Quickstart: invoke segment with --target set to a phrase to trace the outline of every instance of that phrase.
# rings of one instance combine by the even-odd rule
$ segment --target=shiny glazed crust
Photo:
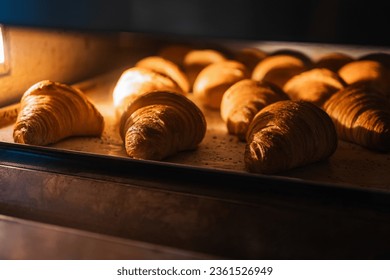
[[[45,80],[37,83],[28,89],[24,94],[21,100],[21,109],[14,127],[13,137],[15,142],[36,145],[46,145],[57,142],[65,138],[72,136],[100,136],[104,128],[104,121],[102,116],[94,106],[80,90],[71,87],[60,83]]]
[[[157,90],[162,90],[173,91],[179,93],[183,93],[182,89],[171,79],[156,72],[151,70],[138,67],[132,67],[123,72],[123,73],[117,82],[113,91],[113,100],[115,109],[118,116],[120,117],[129,104],[140,95],[146,92]]]
[[[245,153],[245,160],[246,168],[252,172],[268,174],[280,172],[326,159],[334,153],[337,147],[337,137],[335,129],[331,119],[326,113],[316,106],[308,102],[287,100],[274,103],[266,107],[255,116],[248,130],[247,137],[247,143]]]

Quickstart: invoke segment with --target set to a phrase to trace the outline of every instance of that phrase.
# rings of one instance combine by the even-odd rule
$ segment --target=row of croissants
[[[203,139],[207,130],[204,114],[209,110],[219,110],[229,133],[246,142],[244,156],[246,167],[251,172],[270,174],[305,165],[329,158],[336,150],[339,139],[355,143],[372,150],[383,152],[390,152],[390,55],[385,53],[373,53],[356,59],[342,53],[328,53],[315,62],[303,53],[292,50],[282,50],[272,53],[266,53],[256,48],[246,48],[231,54],[213,49],[195,49],[188,46],[173,45],[161,49],[158,55],[144,58],[137,62],[135,66],[126,70],[119,79],[113,92],[113,102],[119,122],[119,130],[128,156],[138,159],[162,160],[181,151],[196,149]],[[14,142],[45,146],[67,137],[81,135],[100,136],[104,128],[104,118],[81,91],[64,84],[43,80],[26,91],[21,100],[21,109],[14,128]],[[189,99],[190,95],[199,106]]]

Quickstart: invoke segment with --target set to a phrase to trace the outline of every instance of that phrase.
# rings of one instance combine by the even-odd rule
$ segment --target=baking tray
[[[256,177],[260,180],[266,178],[289,183],[296,182],[363,188],[370,190],[390,191],[390,154],[377,153],[347,142],[340,141],[336,152],[330,159],[303,167],[294,169],[271,176],[250,174],[245,170],[244,161],[245,143],[240,141],[234,136],[228,134],[226,127],[221,119],[218,111],[210,110],[197,104],[205,114],[207,125],[207,131],[204,139],[197,150],[183,152],[159,162],[132,159],[127,156],[119,134],[118,123],[112,101],[112,90],[124,69],[117,70],[85,81],[76,85],[82,89],[102,114],[105,120],[105,127],[102,137],[75,137],[69,138],[47,147],[33,147],[21,144],[14,144],[12,136],[13,123],[0,129],[0,136],[1,148],[6,149],[17,148],[27,150],[33,153],[44,153],[71,152],[76,155],[90,156],[90,161],[94,160],[92,156],[97,157],[128,162],[136,162],[147,165],[169,166],[175,168],[195,169],[201,172],[217,172],[218,174],[237,173],[245,177]],[[196,103],[191,93],[188,97]],[[328,48],[324,48],[327,52],[332,51]],[[309,53],[312,57],[314,53]]]

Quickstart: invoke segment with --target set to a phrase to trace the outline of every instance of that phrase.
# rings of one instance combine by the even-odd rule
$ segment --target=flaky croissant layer
[[[337,147],[337,137],[335,128],[329,116],[323,111],[316,106],[308,102],[287,100],[274,103],[261,110],[254,118],[248,130],[247,137],[247,143],[245,153],[245,161],[246,167],[249,171],[266,174],[275,173],[301,166],[328,158],[334,153]]]
[[[124,142],[126,151],[130,157],[140,159],[161,160],[176,153],[181,151],[195,149],[205,136],[206,130],[206,122],[202,112],[198,108],[195,104],[183,95],[171,92],[159,91],[155,91],[141,95],[133,102],[129,106],[122,116],[121,121],[120,130],[121,136]]]
[[[333,95],[324,105],[325,110],[333,120],[336,127],[339,138],[362,146],[374,150],[385,152],[390,152],[390,104],[383,94],[371,86],[364,84],[356,84],[349,86]]]
[[[64,84],[46,80],[37,83],[28,89],[24,94],[21,100],[21,109],[14,127],[13,137],[16,143],[23,143],[35,145],[45,145],[57,142],[65,138],[72,136],[100,136],[103,131],[104,125],[104,121],[103,117],[94,106],[81,91]]]

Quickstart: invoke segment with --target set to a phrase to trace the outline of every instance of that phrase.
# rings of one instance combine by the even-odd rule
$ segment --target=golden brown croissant
[[[188,45],[180,44],[174,44],[172,45],[168,45],[164,47],[159,50],[158,55],[170,61],[171,61],[180,67],[184,67],[184,59],[187,53],[192,50],[192,47]]]
[[[21,109],[14,127],[13,137],[15,142],[36,145],[45,145],[57,142],[65,138],[72,136],[101,136],[104,126],[104,121],[102,116],[94,106],[80,90],[71,87],[60,83],[45,80],[37,83],[28,89],[24,94],[21,100]]]
[[[222,97],[225,92],[230,86],[239,81],[248,77],[249,75],[246,67],[241,63],[231,60],[215,63],[208,66],[204,69],[199,74],[194,84],[193,91],[194,96],[204,105],[212,109],[219,109],[221,104]]]
[[[347,84],[360,83],[366,83],[375,88],[384,94],[388,98],[390,98],[390,70],[377,61],[365,60],[359,60],[347,64],[341,68],[338,72],[340,76]]]
[[[384,66],[390,69],[390,55],[389,53],[379,52],[375,52],[373,53],[369,53],[359,57],[359,60],[369,60],[376,61],[380,63]]]
[[[286,55],[298,58],[300,60],[305,64],[307,68],[311,68],[313,64],[313,62],[311,59],[311,58],[301,51],[293,49],[285,48],[287,49],[279,49],[271,53],[270,56],[282,55]]]
[[[154,91],[139,96],[136,100],[131,103],[122,116],[121,120],[120,129],[121,136],[125,144],[126,151],[129,156],[133,158],[141,159],[160,160],[177,153],[181,151],[195,149],[205,136],[206,128],[206,122],[202,113],[195,104],[183,95],[166,91]]]
[[[231,86],[225,93],[222,98],[220,114],[227,126],[229,133],[233,134],[238,136],[240,140],[245,141],[246,132],[253,118],[257,113],[259,111],[265,107],[275,102],[288,99],[288,97],[279,87],[267,82],[259,82],[248,79],[244,79]]]
[[[245,153],[245,163],[248,171],[267,174],[274,173],[305,165],[325,159],[331,156],[335,151],[337,147],[337,137],[335,128],[329,116],[322,110],[316,106],[310,103],[302,101],[292,101],[288,100],[274,103],[261,110],[254,118],[248,130],[247,137],[247,143]]]
[[[238,51],[235,56],[235,60],[236,60],[242,63],[248,68],[250,72],[252,72],[256,65],[267,56],[267,53],[257,48],[251,47],[247,47],[249,48],[244,48]]]
[[[280,55],[269,56],[265,58],[257,64],[252,73],[252,79],[259,81],[264,81],[271,82],[282,88],[287,81],[294,76],[309,69],[304,61],[294,56],[288,55],[278,54]]]
[[[326,100],[333,94],[339,90],[345,87],[345,82],[335,73],[327,69],[323,68],[316,68],[311,70],[303,72],[293,77],[287,82],[283,88],[284,92],[293,100],[301,100],[310,102],[320,107],[321,107]]]
[[[133,67],[126,70],[121,76],[117,82],[115,87],[113,91],[113,101],[116,112],[118,116],[121,116],[124,111],[130,103],[140,95],[146,92],[157,90],[164,90],[177,92],[182,93],[181,88],[170,78],[157,73],[151,70],[137,67]]]
[[[347,87],[333,95],[325,104],[324,108],[334,122],[339,138],[374,150],[383,151],[390,151],[390,118],[389,103],[383,95],[375,89],[363,84],[355,84]]]
[[[186,74],[180,69],[178,65],[168,60],[161,57],[155,56],[151,56],[142,59],[136,63],[136,67],[144,68],[152,70],[160,74],[167,76],[173,80],[182,90],[182,92],[189,93],[190,87]]]
[[[330,70],[334,72],[336,72],[342,67],[346,64],[351,62],[355,60],[350,56],[346,54],[337,52],[332,52],[334,53],[328,53],[319,58],[317,62],[315,63],[314,67],[319,68],[325,68]]]
[[[184,68],[190,84],[191,89],[199,73],[207,66],[213,63],[219,62],[227,60],[225,56],[220,52],[216,50],[210,49],[196,49],[189,51],[186,55],[184,59]]]

